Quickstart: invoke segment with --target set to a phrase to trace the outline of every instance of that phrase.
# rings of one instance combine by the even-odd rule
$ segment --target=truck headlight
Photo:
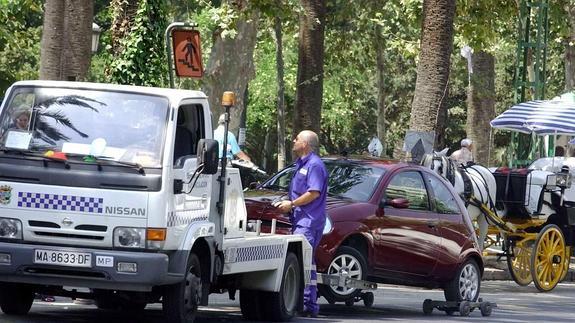
[[[0,238],[11,239],[22,239],[22,225],[21,221],[17,219],[5,218],[0,218]]]
[[[332,230],[333,228],[332,223],[329,216],[326,216],[326,220],[323,231],[323,235],[329,234]]]
[[[114,247],[135,248],[144,248],[145,244],[146,230],[143,228],[118,227],[114,229],[113,238],[114,236]]]

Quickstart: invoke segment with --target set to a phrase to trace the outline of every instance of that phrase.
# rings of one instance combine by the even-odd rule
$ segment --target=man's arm
[[[251,161],[251,159],[247,154],[240,150],[235,156],[239,158],[240,159],[246,160],[247,161]]]
[[[320,196],[320,192],[318,191],[308,191],[296,199],[292,201],[281,201],[275,204],[276,207],[279,208],[282,213],[286,213],[290,211],[294,208],[300,206],[305,205],[312,202],[314,200]]]

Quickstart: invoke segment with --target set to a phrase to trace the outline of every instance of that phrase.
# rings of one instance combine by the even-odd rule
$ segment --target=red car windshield
[[[370,199],[382,176],[385,172],[385,168],[374,167],[369,165],[351,161],[347,161],[324,160],[329,176],[328,191],[328,195],[341,198],[364,202]],[[262,185],[261,188],[282,191],[288,191],[294,168],[294,164],[278,173]]]

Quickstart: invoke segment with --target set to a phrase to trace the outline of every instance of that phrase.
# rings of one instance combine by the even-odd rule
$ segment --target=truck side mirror
[[[211,139],[200,139],[198,143],[197,156],[197,163],[198,167],[203,164],[203,174],[213,174],[217,173],[218,167],[219,156],[218,155],[218,141]]]

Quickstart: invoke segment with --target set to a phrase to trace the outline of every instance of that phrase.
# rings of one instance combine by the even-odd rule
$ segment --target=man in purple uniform
[[[315,152],[319,147],[319,140],[317,134],[307,129],[298,134],[294,141],[292,150],[298,157],[290,186],[289,195],[290,200],[278,202],[274,205],[284,213],[291,212],[292,233],[304,235],[312,247],[314,255],[321,238],[326,219],[326,203],[328,174],[324,164],[320,158]],[[317,278],[315,260],[315,255],[312,260],[311,282],[304,290],[304,315],[316,317],[319,311],[319,307],[317,303]]]

